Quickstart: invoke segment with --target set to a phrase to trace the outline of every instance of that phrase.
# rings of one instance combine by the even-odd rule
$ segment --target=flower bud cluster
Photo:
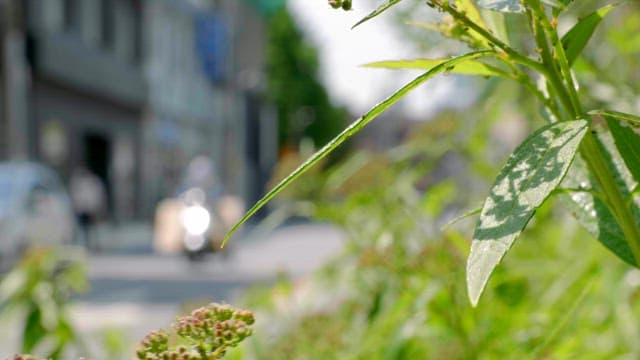
[[[344,10],[351,10],[352,8],[352,0],[328,0],[329,5],[334,8],[336,9],[341,8]]]
[[[209,342],[217,347],[228,346],[234,346],[251,334],[251,329],[249,326],[254,323],[254,319],[253,315],[250,311],[235,309],[227,305],[213,303],[208,306],[200,308],[195,310],[188,316],[178,318],[174,326],[176,333],[181,336],[197,342]]]
[[[138,359],[148,359],[147,355],[158,354],[168,351],[168,344],[169,338],[167,333],[161,330],[159,331],[154,331],[150,333],[141,341],[140,346],[137,352]]]
[[[197,350],[189,349],[185,346],[180,346],[173,350],[168,350],[158,353],[146,353],[142,358],[138,352],[138,358],[142,360],[203,360],[216,359],[216,357],[211,357],[205,354],[205,357],[199,352]]]
[[[184,346],[172,351],[169,350],[169,336],[163,332],[154,332],[148,335],[143,340],[137,354],[139,359],[149,360],[170,359],[182,360],[215,359],[222,357],[226,352],[228,348],[234,347],[253,333],[251,326],[255,321],[253,313],[247,310],[237,309],[227,305],[213,303],[207,306],[196,309],[187,316],[179,317],[173,325],[176,334],[193,346],[189,348]]]

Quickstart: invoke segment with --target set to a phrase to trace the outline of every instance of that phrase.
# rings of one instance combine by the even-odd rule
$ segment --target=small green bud
[[[328,0],[329,4],[332,8],[337,9],[341,7],[342,5],[342,0]]]

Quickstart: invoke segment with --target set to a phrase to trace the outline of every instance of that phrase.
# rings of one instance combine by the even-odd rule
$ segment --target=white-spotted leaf
[[[467,264],[467,283],[469,298],[475,307],[492,272],[531,218],[536,210],[561,182],[574,158],[581,141],[588,129],[588,121],[577,120],[551,124],[539,129],[515,150],[498,176],[482,209],[479,222],[475,231]]]
[[[521,0],[477,0],[478,6],[486,9],[500,12],[515,13],[520,13],[525,11],[524,7]],[[567,0],[558,1],[560,0],[541,0],[541,2],[545,4],[553,7],[562,9],[566,8],[566,3],[571,2]]]
[[[520,0],[478,0],[477,2],[478,6],[486,9],[500,12],[504,12],[519,13],[524,11],[524,8]]]
[[[640,182],[640,135],[630,128],[619,123],[618,120],[608,116],[606,116],[607,123],[619,152],[636,182]]]
[[[614,216],[601,199],[594,194],[594,190],[586,165],[582,159],[577,158],[572,167],[563,181],[561,186],[572,190],[567,194],[562,197],[566,200],[561,202],[565,204],[582,226],[612,252],[621,259],[630,264],[636,265],[635,259],[622,230],[620,226],[616,221]],[[619,179],[621,176],[616,170],[615,174]],[[629,191],[623,189],[623,193],[628,193]],[[620,179],[616,182],[621,183]]]

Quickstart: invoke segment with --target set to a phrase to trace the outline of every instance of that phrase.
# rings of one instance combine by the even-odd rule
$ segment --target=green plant
[[[223,358],[231,348],[235,347],[248,337],[252,335],[255,318],[251,311],[239,309],[226,305],[212,303],[206,306],[195,309],[187,316],[178,317],[172,325],[173,333],[169,333],[163,330],[154,331],[148,334],[140,343],[136,353],[137,358],[143,360],[210,360]],[[31,355],[14,355],[13,360],[37,360],[41,358]],[[117,335],[116,351],[112,355],[120,354],[122,339]],[[47,356],[46,359],[58,358],[61,354],[61,350],[51,355]],[[23,347],[23,352],[31,352],[27,350]]]
[[[443,59],[419,59],[407,61],[387,61],[369,64],[374,67],[425,69],[425,73],[419,76],[370,110],[317,152],[257,202],[227,236],[227,240],[236,229],[284,188],[409,92],[434,76],[443,73],[455,73],[504,78],[516,81],[536,97],[544,108],[548,124],[538,129],[516,149],[500,172],[480,212],[467,264],[467,284],[470,301],[475,305],[495,268],[538,210],[550,196],[559,195],[583,226],[618,257],[635,266],[640,265],[640,209],[635,197],[640,179],[640,137],[634,127],[640,125],[640,117],[610,110],[587,109],[582,102],[584,97],[572,68],[603,18],[618,5],[610,4],[599,8],[578,20],[566,33],[560,34],[557,25],[570,10],[573,0],[431,0],[426,3],[445,15],[442,23],[434,28],[444,35],[461,41],[473,50],[462,55]],[[528,24],[529,38],[521,44],[511,43],[507,32],[485,20],[488,13],[478,7],[500,12],[520,13],[520,19]],[[389,0],[359,22],[357,26],[379,15],[402,1]],[[333,7],[344,6],[344,2],[333,2]]]
[[[430,122],[413,129],[409,138],[400,145],[382,154],[356,153],[317,176],[318,199],[310,212],[315,220],[332,222],[343,231],[345,238],[344,250],[307,282],[280,284],[278,288],[254,293],[246,304],[260,314],[264,327],[257,326],[254,336],[242,348],[247,359],[549,359],[578,358],[582,359],[637,358],[640,350],[636,340],[638,331],[635,321],[640,313],[638,271],[610,256],[598,242],[584,240],[588,236],[559,204],[561,197],[552,198],[538,209],[535,219],[488,284],[479,311],[468,305],[464,283],[468,244],[465,238],[473,229],[473,221],[462,220],[454,226],[442,226],[442,221],[461,209],[472,208],[481,200],[480,194],[465,192],[470,187],[484,188],[498,169],[488,154],[496,151],[497,139],[492,138],[493,129],[502,127],[513,112],[509,107],[520,97],[514,83],[500,82],[484,105],[492,110],[488,115],[474,110],[441,114]],[[453,162],[462,162],[454,177],[442,177],[441,170]],[[468,123],[482,123],[469,132]],[[304,185],[296,181],[289,190]],[[483,142],[494,143],[492,147],[483,147]],[[523,97],[521,107],[529,101]]]
[[[0,284],[0,310],[4,313],[24,313],[22,336],[21,351],[25,353],[39,353],[50,359],[57,359],[62,357],[65,350],[71,345],[82,348],[83,346],[78,335],[72,325],[68,313],[68,300],[71,295],[85,290],[87,286],[86,272],[82,260],[82,253],[77,250],[66,248],[37,247],[28,250],[16,267],[3,278]]]

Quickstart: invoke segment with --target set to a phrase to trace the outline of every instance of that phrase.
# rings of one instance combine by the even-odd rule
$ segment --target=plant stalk
[[[473,21],[446,2],[440,4],[443,10],[485,38],[492,44],[504,52],[506,56],[515,62],[526,66],[537,71],[546,78],[550,86],[556,94],[570,119],[581,119],[585,117],[566,57],[556,29],[550,23],[539,0],[528,0],[531,6],[528,12],[534,37],[542,58],[542,62],[536,61],[520,53],[497,38],[486,29]],[[607,205],[621,228],[634,257],[636,266],[640,268],[640,230],[635,221],[632,213],[616,183],[615,178],[600,150],[595,135],[589,131],[585,136],[580,147],[580,152],[602,190]],[[549,48],[549,40],[553,46]]]
[[[514,61],[540,72],[544,71],[544,65],[522,54],[503,42],[492,34],[486,29],[470,19],[463,13],[459,11],[447,2],[442,4],[441,3],[442,10],[450,14],[453,18],[458,20],[475,31],[505,53]]]
[[[534,13],[532,19],[537,44],[541,47],[545,69],[545,75],[551,86],[555,89],[568,113],[574,119],[581,119],[585,116],[562,44],[560,42],[556,29],[551,26],[545,14],[539,1],[532,1],[540,5],[537,12],[534,4]],[[630,207],[625,200],[607,163],[601,152],[594,134],[589,131],[585,136],[580,147],[580,153],[586,161],[591,172],[602,189],[607,205],[621,228],[634,257],[636,266],[640,268],[640,230],[635,221]],[[548,46],[547,37],[551,39],[553,46],[555,57],[552,56]],[[559,63],[560,71],[555,67],[555,63]],[[540,22],[536,21],[537,16]]]
[[[607,201],[606,203],[620,226],[635,259],[636,267],[640,267],[640,229],[638,229],[629,205],[625,200],[618,187],[616,181],[600,151],[594,135],[591,133],[587,133],[583,140],[580,149],[580,153],[586,161],[591,171],[600,185]]]

